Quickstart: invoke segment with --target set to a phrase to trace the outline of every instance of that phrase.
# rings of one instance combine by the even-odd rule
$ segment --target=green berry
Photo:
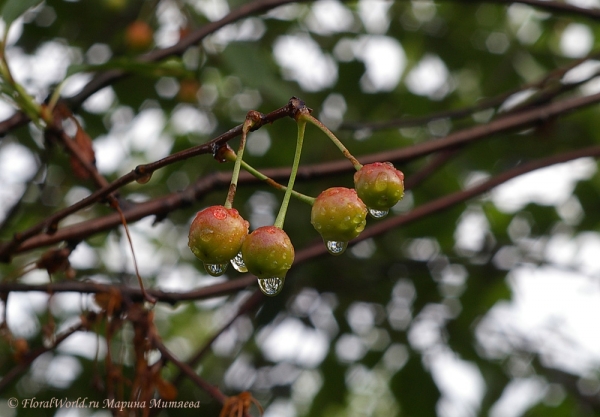
[[[370,209],[386,211],[395,205],[404,196],[404,174],[398,170],[389,162],[378,162],[365,165],[354,174],[355,188],[359,197],[367,206]]]
[[[207,265],[219,265],[227,263],[239,253],[242,243],[248,234],[249,223],[240,216],[237,210],[233,209],[228,209],[223,206],[211,206],[197,213],[191,225],[189,233],[189,246],[194,255]]]
[[[284,278],[287,272],[291,267],[294,260],[294,248],[286,232],[275,226],[264,226],[255,230],[247,236],[242,245],[241,251],[243,259],[248,271],[260,279],[275,278]]]
[[[333,187],[324,191],[316,198],[311,211],[311,222],[314,227],[326,242],[347,242],[356,237],[363,231],[366,224],[367,209],[365,205],[358,196],[356,190],[342,187]]]

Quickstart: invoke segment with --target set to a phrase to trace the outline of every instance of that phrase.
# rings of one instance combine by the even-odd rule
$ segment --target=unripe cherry
[[[259,280],[259,285],[262,291],[267,295],[276,295],[281,291],[286,274],[291,267],[295,256],[294,248],[286,232],[275,226],[263,226],[255,230],[247,236],[242,245],[241,251],[244,263],[249,272],[256,276]]]
[[[208,273],[215,276],[223,274],[229,261],[239,253],[242,243],[248,234],[249,223],[240,216],[237,210],[227,208],[223,206],[211,206],[197,213],[190,227],[188,244],[192,252],[203,262]]]
[[[356,237],[363,231],[366,224],[367,208],[358,196],[356,190],[343,187],[333,187],[324,191],[316,198],[311,211],[311,222],[313,226],[319,233],[325,242],[330,253],[337,255],[343,253],[347,246],[347,242]]]
[[[355,188],[359,197],[366,205],[369,209],[370,214],[374,217],[384,217],[389,211],[404,195],[404,174],[398,170],[389,162],[377,162],[365,165],[359,170],[354,175]]]

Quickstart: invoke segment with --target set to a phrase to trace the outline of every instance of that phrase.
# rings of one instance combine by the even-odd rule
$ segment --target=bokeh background
[[[292,96],[300,97],[357,157],[414,146],[538,106],[600,92],[598,49],[598,1],[540,2],[383,1],[379,0],[292,2],[247,16],[210,34],[182,55],[140,65],[136,58],[151,50],[171,47],[193,31],[221,19],[247,2],[219,0],[46,0],[13,22],[7,35],[5,57],[16,80],[40,103],[61,83],[64,98],[76,97],[94,76],[90,70],[124,70],[130,75],[95,92],[73,111],[93,141],[98,171],[110,181],[170,154],[206,142],[241,123],[250,109],[267,113],[285,105]],[[352,245],[342,256],[317,256],[290,269],[283,292],[237,320],[213,342],[211,350],[196,367],[197,374],[230,396],[249,390],[265,409],[265,416],[555,417],[600,415],[600,290],[599,177],[596,159],[585,157],[522,175],[472,199]],[[536,124],[484,137],[453,151],[394,207],[388,216],[401,216],[434,199],[466,189],[524,162],[600,143],[599,106],[592,106]],[[0,140],[0,234],[2,241],[91,194],[95,186],[73,174],[65,150],[48,145],[40,128],[31,123],[8,131]],[[106,343],[102,330],[76,333],[40,357],[0,393],[0,416],[108,417],[111,411],[96,409],[9,409],[6,398],[104,398],[91,382],[102,377]],[[148,217],[129,224],[140,272],[148,288],[185,292],[240,277],[231,267],[223,277],[210,277],[187,247],[188,228],[195,211],[225,201],[226,188],[217,188],[162,218]],[[183,361],[193,356],[236,312],[257,285],[216,297],[155,306],[155,323],[167,347]],[[83,312],[98,309],[89,293],[12,292],[0,305],[3,327],[35,348],[48,342],[47,324],[53,322],[57,333],[75,323]],[[136,285],[129,245],[122,228],[96,234],[79,243],[69,258],[78,281]],[[184,190],[213,172],[232,170],[205,154],[158,169],[147,184],[130,183],[119,190],[132,205]],[[283,119],[250,134],[244,160],[260,169],[291,166],[297,131],[293,119]],[[254,228],[274,222],[283,194],[262,184],[243,184],[233,204]],[[310,207],[293,200],[284,226],[298,251],[321,240],[310,224]],[[41,250],[20,254],[0,266],[5,283],[43,284],[50,281],[47,271],[35,270],[18,277],[20,269],[40,258]],[[341,160],[343,156],[321,131],[308,127],[302,165]],[[221,406],[189,380],[179,385],[179,398],[203,401],[201,410],[163,410],[161,416],[217,416]],[[298,179],[297,190],[313,196],[331,186],[353,186],[351,172]],[[125,327],[111,342],[114,359],[131,368],[131,330]],[[60,228],[106,215],[110,209],[99,203],[64,219]],[[133,20],[146,22],[152,30],[149,44],[132,45],[126,34]],[[435,153],[395,164],[409,179],[437,158]],[[16,366],[13,345],[0,340],[0,377]],[[8,99],[0,101],[0,121],[12,118],[16,111]],[[164,378],[173,377],[175,369],[167,366]],[[53,283],[69,279],[56,273]]]

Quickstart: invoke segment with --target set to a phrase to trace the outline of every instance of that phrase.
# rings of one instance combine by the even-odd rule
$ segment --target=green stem
[[[269,185],[275,188],[286,192],[289,188],[275,181],[254,168],[244,161],[242,161],[242,168],[243,168],[252,175],[260,180],[265,182]],[[291,194],[292,196],[297,199],[312,206],[314,204],[315,198],[301,193],[292,189]]]
[[[361,169],[362,165],[349,151],[335,135],[322,123],[317,119],[311,115],[306,113],[299,116],[301,118],[309,122],[317,127],[327,135],[343,154],[346,158],[350,160],[354,167],[357,171]]]
[[[40,123],[41,107],[26,91],[18,82],[14,82],[13,87],[18,95],[17,100],[21,108],[32,120],[39,127],[43,128],[42,124]]]
[[[304,117],[298,117],[297,120],[298,130],[298,134],[295,154],[291,172],[286,191],[284,196],[283,201],[276,219],[274,225],[275,226],[282,229],[294,184],[299,165],[303,142],[305,129],[306,125],[306,121]]]
[[[242,133],[239,148],[236,157],[229,190],[224,206],[228,209],[232,208],[234,197],[237,189],[237,185],[244,151],[248,132],[258,123],[260,123],[262,119],[262,114],[252,110],[248,112],[242,128]]]
[[[247,133],[251,129],[252,121],[247,117],[242,128],[242,133],[240,142],[233,169],[231,182],[224,206],[225,208],[230,209],[232,208],[235,195],[237,189],[237,185],[246,141]]]
[[[53,110],[56,105],[56,104],[60,98],[60,94],[65,83],[65,80],[62,80],[54,90],[48,103],[48,109]]]
[[[26,91],[23,86],[16,82],[12,74],[5,56],[6,39],[8,35],[9,25],[5,29],[4,38],[0,43],[0,76],[13,90],[12,98],[16,104],[20,107],[23,112],[29,116],[36,125],[43,129],[43,127],[40,122],[41,107]]]

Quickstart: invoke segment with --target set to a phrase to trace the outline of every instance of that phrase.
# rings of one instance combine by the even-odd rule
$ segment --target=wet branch
[[[459,147],[479,139],[488,138],[498,133],[525,128],[600,102],[600,93],[592,95],[567,99],[517,113],[506,115],[488,123],[461,130],[442,138],[420,143],[409,147],[375,153],[360,158],[360,162],[364,164],[380,161],[405,162],[430,154]],[[31,230],[15,235],[13,241],[0,245],[0,259],[7,259],[13,254],[20,253],[64,241],[80,241],[97,233],[112,229],[121,223],[121,218],[117,212],[108,215],[63,228],[50,235],[46,234],[39,234],[43,228],[38,225],[33,234]],[[228,185],[229,178],[220,173],[202,178],[198,182],[182,192],[170,194],[153,200],[135,205],[123,211],[126,221],[130,223],[151,215],[161,217],[198,199],[211,190]],[[171,163],[214,150],[214,147],[241,133],[241,125],[215,139],[206,145],[201,145],[170,156],[159,161],[139,167],[115,182],[120,182],[138,175],[140,170],[145,174]],[[318,177],[349,172],[352,168],[345,159],[331,162],[302,167],[298,173],[298,178],[305,180]],[[275,180],[289,174],[289,169],[273,172],[263,172]],[[275,120],[289,115],[290,110],[289,105],[275,111]],[[249,176],[241,176],[239,182],[250,181]],[[113,183],[106,191],[113,188]],[[90,203],[91,196],[86,199]]]
[[[499,185],[526,173],[545,167],[584,157],[600,158],[600,146],[592,146],[573,151],[534,160],[499,174],[476,186],[444,196],[415,208],[406,214],[396,216],[378,222],[364,230],[359,237],[348,243],[352,245],[366,239],[378,236],[403,225],[426,218],[431,215],[443,211],[463,202],[481,195]],[[229,294],[238,291],[256,283],[256,278],[247,274],[236,279],[186,292],[166,292],[155,290],[147,291],[159,301],[173,304],[178,302],[205,299]],[[32,291],[57,292],[74,291],[84,293],[106,292],[114,286],[89,282],[63,282],[38,285],[33,285],[14,283],[0,283],[0,293]],[[328,253],[326,247],[319,241],[300,250],[296,253],[294,266]],[[138,288],[122,287],[115,287],[120,291],[126,293],[135,301],[142,301],[142,293]]]

